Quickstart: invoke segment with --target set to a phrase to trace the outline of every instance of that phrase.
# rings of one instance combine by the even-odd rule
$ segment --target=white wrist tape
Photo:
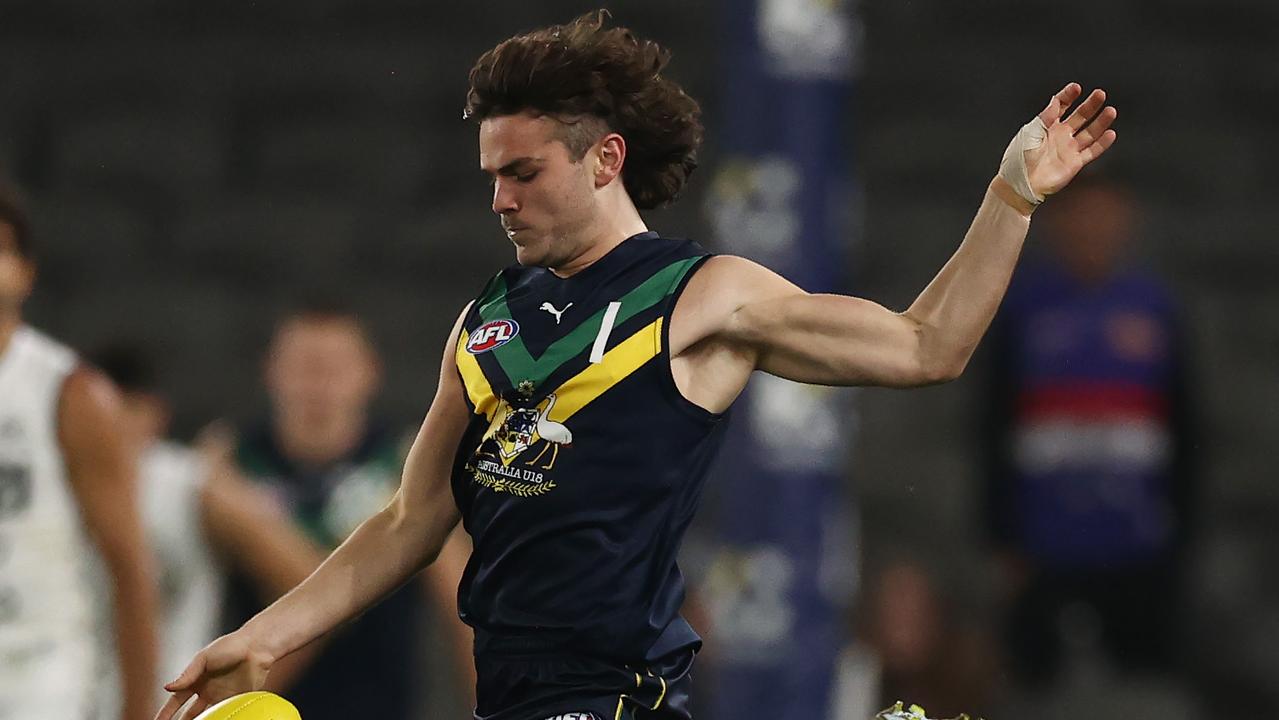
[[[1022,127],[1006,148],[1000,165],[999,174],[1019,195],[1033,205],[1041,204],[1046,197],[1034,191],[1030,184],[1025,159],[1025,152],[1041,147],[1046,137],[1047,129],[1042,120],[1037,116]]]

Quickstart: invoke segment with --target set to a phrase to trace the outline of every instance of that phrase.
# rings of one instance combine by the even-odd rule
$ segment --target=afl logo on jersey
[[[495,320],[484,324],[475,330],[469,337],[466,348],[469,353],[477,355],[492,350],[505,344],[517,336],[519,332],[519,325],[513,320]]]

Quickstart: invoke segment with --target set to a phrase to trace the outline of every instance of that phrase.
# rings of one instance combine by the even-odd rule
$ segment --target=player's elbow
[[[972,353],[972,347],[960,347],[948,342],[936,332],[930,332],[930,327],[923,323],[916,323],[908,374],[910,386],[927,386],[941,384],[955,380],[964,372]]]
[[[393,499],[387,506],[370,518],[368,524],[375,528],[380,535],[384,535],[397,540],[406,540],[421,535],[423,523],[420,510],[415,510],[405,500],[401,491]]]
[[[966,366],[966,360],[943,359],[931,359],[918,363],[911,375],[910,386],[921,387],[943,384],[957,379],[963,372]]]
[[[913,356],[903,358],[892,363],[863,382],[867,384],[900,389],[907,389],[931,386],[945,383],[955,379],[962,373],[963,365],[939,361]]]
[[[943,343],[933,342],[931,338],[921,338],[914,354],[914,384],[920,386],[936,385],[952,381],[960,377],[966,368],[972,353],[972,348],[956,347]]]
[[[401,492],[393,501],[379,513],[378,526],[389,542],[408,551],[412,562],[418,568],[424,568],[436,560],[453,525],[441,516],[440,508],[409,503]]]
[[[967,358],[960,358],[952,359],[946,362],[938,363],[936,367],[930,369],[926,379],[928,384],[932,385],[950,382],[959,378],[963,373],[967,365]]]

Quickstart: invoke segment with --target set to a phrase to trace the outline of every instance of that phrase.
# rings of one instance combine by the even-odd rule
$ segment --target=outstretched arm
[[[193,695],[197,698],[182,718],[192,718],[206,707],[232,695],[261,688],[273,663],[360,613],[434,560],[460,517],[449,486],[453,458],[469,417],[452,357],[463,318],[459,317],[445,350],[436,396],[407,458],[400,489],[387,507],[370,517],[301,584],[232,633],[217,640],[197,654],[178,679],[165,686],[173,695],[157,715],[157,720],[170,720]]]
[[[1030,214],[1038,203],[1070,182],[1083,166],[1100,156],[1115,141],[1115,131],[1109,129],[1118,112],[1105,105],[1105,92],[1096,89],[1067,118],[1061,115],[1080,97],[1081,87],[1073,82],[1053,97],[1046,108],[1019,132],[1005,154],[1004,160],[958,250],[906,311],[896,314],[873,302],[845,296],[808,294],[770,271],[740,258],[717,258],[706,267],[721,295],[737,299],[716,335],[749,354],[753,368],[798,381],[835,385],[915,386],[947,381],[962,372],[1004,295],[1027,233]]]

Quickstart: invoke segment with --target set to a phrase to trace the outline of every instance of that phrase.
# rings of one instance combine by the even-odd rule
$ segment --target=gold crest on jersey
[[[515,407],[505,400],[501,400],[469,466],[473,472],[476,482],[498,492],[508,492],[521,496],[542,495],[556,486],[546,473],[553,470],[561,448],[571,446],[573,434],[566,425],[548,418],[556,400],[555,394],[550,394],[537,405],[530,407]]]

